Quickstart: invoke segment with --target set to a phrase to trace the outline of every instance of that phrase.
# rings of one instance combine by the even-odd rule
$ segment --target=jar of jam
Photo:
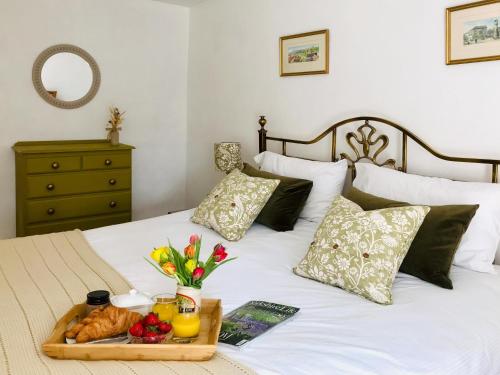
[[[96,309],[103,309],[110,304],[110,292],[103,290],[95,290],[97,291],[92,291],[87,294],[87,302],[86,300],[87,308],[87,314]]]

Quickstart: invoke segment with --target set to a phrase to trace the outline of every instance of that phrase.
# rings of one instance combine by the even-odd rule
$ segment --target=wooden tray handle
[[[52,343],[59,342],[63,342],[64,340],[64,333],[68,327],[69,323],[75,319],[81,320],[86,314],[86,304],[79,304],[70,309],[56,324],[53,330],[51,335],[47,341]],[[62,341],[61,341],[61,337],[63,338]]]

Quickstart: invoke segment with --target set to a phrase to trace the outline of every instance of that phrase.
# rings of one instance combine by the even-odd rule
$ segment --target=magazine
[[[229,313],[223,317],[221,331],[219,337],[219,342],[238,347],[242,346],[281,323],[295,315],[300,309],[295,307],[262,301],[250,301]]]

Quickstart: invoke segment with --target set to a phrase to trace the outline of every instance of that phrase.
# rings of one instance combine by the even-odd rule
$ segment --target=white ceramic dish
[[[139,313],[143,315],[147,315],[151,311],[154,304],[153,300],[151,298],[147,293],[143,293],[133,289],[127,294],[112,296],[110,299],[111,304],[117,307],[126,308],[131,311]]]

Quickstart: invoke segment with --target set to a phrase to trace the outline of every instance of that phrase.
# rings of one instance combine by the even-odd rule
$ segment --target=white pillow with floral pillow
[[[232,241],[240,240],[245,234],[267,202],[280,182],[280,180],[268,179],[247,176],[237,169],[235,169],[224,178],[209,194],[200,204],[196,209],[191,220],[195,223],[203,225],[214,230],[226,239]]]
[[[336,286],[381,304],[392,304],[392,287],[395,276],[415,236],[430,208],[425,206],[411,206],[365,211],[356,204],[339,195],[334,201],[318,229],[305,257],[294,270],[295,274]]]

